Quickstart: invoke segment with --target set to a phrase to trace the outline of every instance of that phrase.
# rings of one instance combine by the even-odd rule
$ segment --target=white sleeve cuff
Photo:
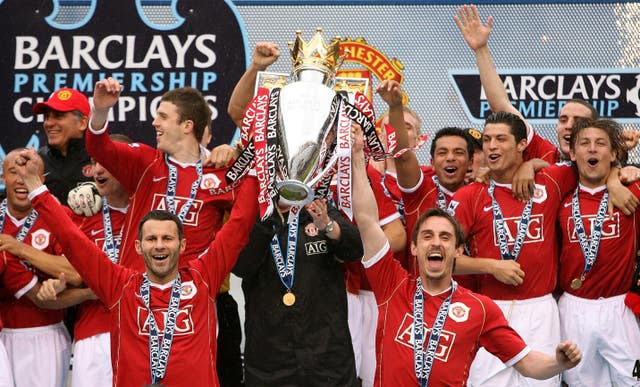
[[[29,291],[37,284],[38,280],[38,278],[34,275],[31,281],[21,289],[17,292],[16,292],[14,296],[16,299],[20,299],[23,296]]]
[[[390,248],[390,246],[388,240],[387,240],[381,250],[373,256],[367,260],[366,261],[362,261],[364,268],[366,269],[371,267],[385,257]]]
[[[382,227],[396,220],[396,219],[400,219],[401,217],[400,213],[396,211],[396,212],[389,216],[379,220],[379,225]]]
[[[506,362],[505,363],[506,366],[511,367],[515,364],[521,360],[532,351],[531,347],[527,346],[522,350],[522,351],[512,358]]]
[[[48,188],[44,184],[39,187],[35,189],[28,194],[28,198],[29,200],[33,200],[35,197],[44,192],[48,191]]]
[[[398,182],[398,187],[401,192],[406,193],[412,193],[418,190],[422,184],[424,179],[424,174],[421,169],[420,173],[420,177],[417,183],[414,187],[408,188],[402,187]]]
[[[98,134],[96,135],[102,134],[106,132],[108,127],[108,121],[105,121],[105,123],[103,127],[98,129],[93,128],[91,123],[92,117],[90,114],[88,128],[94,134]]]

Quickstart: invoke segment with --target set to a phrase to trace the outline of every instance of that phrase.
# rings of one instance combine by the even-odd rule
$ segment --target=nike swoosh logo
[[[567,202],[569,203],[565,203],[564,206],[566,208],[571,206],[572,204],[572,202]]]
[[[493,207],[491,206],[487,207],[483,207],[483,211],[486,212],[487,212],[491,211]]]
[[[153,177],[152,180],[154,183],[157,182],[162,181],[160,180],[166,179],[166,176],[161,176],[159,177]]]
[[[91,236],[94,236],[102,232],[103,230],[104,229],[100,229],[96,230],[91,230],[90,232]]]

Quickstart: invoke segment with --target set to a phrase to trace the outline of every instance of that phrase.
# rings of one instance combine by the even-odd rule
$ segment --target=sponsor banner
[[[230,142],[235,126],[225,112],[232,89],[246,68],[247,47],[244,28],[231,1],[217,0],[112,0],[108,1],[88,0],[23,0],[0,2],[0,19],[4,32],[0,38],[1,46],[7,49],[0,61],[0,86],[3,96],[0,112],[4,118],[0,139],[0,158],[14,148],[27,146],[40,147],[46,143],[42,116],[33,116],[32,106],[48,98],[53,91],[63,87],[76,88],[91,97],[96,81],[111,76],[123,83],[124,90],[110,117],[110,131],[128,134],[134,140],[155,146],[155,133],[151,124],[162,94],[174,88],[190,86],[202,91],[212,110],[214,144]]]
[[[640,69],[607,68],[595,69],[524,69],[498,70],[512,104],[533,124],[555,124],[560,110],[569,99],[581,99],[590,102],[601,116],[614,119],[620,123],[635,124],[640,123]],[[484,91],[477,70],[449,70],[448,77],[469,120],[477,124],[482,124],[491,111]]]

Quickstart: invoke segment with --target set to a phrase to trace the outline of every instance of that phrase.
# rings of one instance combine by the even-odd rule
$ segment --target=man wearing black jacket
[[[364,255],[358,230],[335,209],[322,200],[316,200],[303,208],[281,209],[265,222],[259,222],[254,226],[249,243],[240,255],[233,273],[242,278],[246,312],[245,379],[246,386],[358,386],[355,364],[347,320],[347,304],[342,261],[356,261]]]

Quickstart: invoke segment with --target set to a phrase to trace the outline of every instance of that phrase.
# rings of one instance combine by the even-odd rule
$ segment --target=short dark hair
[[[446,127],[437,131],[431,143],[430,151],[430,155],[433,160],[435,154],[436,146],[436,141],[442,137],[452,136],[456,136],[461,138],[465,141],[467,153],[470,159],[474,153],[473,143],[469,137],[465,134],[464,129],[457,127]]]
[[[570,149],[574,152],[578,135],[582,131],[588,128],[596,128],[604,131],[609,138],[612,149],[616,153],[616,157],[619,162],[623,164],[627,162],[628,156],[628,150],[626,145],[622,136],[623,130],[621,126],[616,121],[609,119],[588,119],[582,118],[576,120],[571,132],[570,143]]]
[[[462,228],[455,218],[446,211],[437,207],[433,207],[428,209],[421,214],[414,227],[412,233],[412,240],[414,244],[417,244],[417,240],[420,227],[426,220],[432,217],[439,217],[444,218],[449,221],[452,225],[454,229],[455,242],[456,248],[461,246],[465,243],[464,234]]]
[[[527,131],[525,122],[517,115],[509,112],[494,112],[487,117],[485,121],[485,128],[487,124],[505,124],[509,126],[511,130],[511,134],[515,137],[516,144],[527,138]]]
[[[201,143],[205,127],[211,123],[211,110],[208,104],[204,98],[201,92],[194,88],[188,87],[183,87],[168,91],[161,97],[161,102],[169,102],[176,105],[180,123],[189,120],[193,121],[194,127],[194,133],[197,141]]]
[[[568,100],[567,100],[565,104],[562,106],[564,106],[570,103],[574,103],[579,104],[589,109],[590,113],[590,119],[595,120],[599,119],[599,115],[597,111],[594,106],[587,101],[582,99],[576,98]]]
[[[173,221],[176,225],[178,229],[178,236],[181,241],[184,236],[184,228],[182,223],[180,219],[174,214],[168,211],[162,210],[152,210],[143,217],[139,224],[138,231],[138,240],[142,241],[142,229],[144,224],[149,220],[169,221]]]

